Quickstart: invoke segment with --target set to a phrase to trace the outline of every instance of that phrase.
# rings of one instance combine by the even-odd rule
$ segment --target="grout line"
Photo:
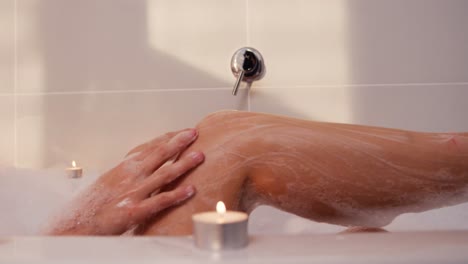
[[[59,92],[37,92],[25,93],[27,92],[18,93],[18,95],[23,96],[49,95],[69,95],[102,94],[110,94],[133,93],[142,93],[173,92],[196,91],[215,91],[232,90],[232,87],[226,87],[220,88],[199,88],[187,89],[183,88],[179,89],[153,89],[131,90],[108,90],[86,91],[81,91]]]
[[[18,20],[18,0],[14,0],[14,37],[13,35],[14,43],[14,56],[13,81],[14,115],[14,122],[13,127],[14,140],[13,138],[14,144],[13,156],[14,162],[14,167],[18,167],[18,149],[17,122],[18,115],[17,110],[17,104],[18,106],[17,97],[18,75],[18,24],[17,26]]]
[[[250,46],[251,45],[250,40],[250,35],[249,14],[249,0],[245,0],[245,13],[246,19],[245,17],[246,31],[246,46]]]
[[[355,87],[406,87],[411,86],[415,87],[424,86],[439,86],[444,85],[459,86],[463,86],[468,85],[468,82],[447,82],[445,83],[398,83],[376,84],[358,84],[324,85],[301,85],[291,86],[285,85],[281,87],[277,86],[271,86],[257,87],[257,89],[291,89],[312,88],[332,88]]]
[[[153,89],[131,90],[108,90],[86,91],[55,92],[33,92],[29,93],[25,92],[17,92],[17,60],[16,47],[15,49],[15,76],[14,83],[15,89],[14,93],[8,93],[0,94],[0,96],[16,96],[59,95],[106,94],[136,93],[146,93],[169,92],[199,91],[222,91],[226,90],[228,91],[232,90],[232,87],[200,88],[188,88],[166,89]],[[277,86],[263,86],[265,87],[258,86],[254,89],[293,89],[316,88],[332,88],[355,87],[406,87],[411,86],[415,87],[422,86],[438,86],[442,85],[461,86],[468,85],[468,82],[447,82],[445,83],[403,83],[371,84],[353,84],[331,85],[301,85],[291,86],[285,85],[281,87]],[[239,89],[245,89],[244,87]]]

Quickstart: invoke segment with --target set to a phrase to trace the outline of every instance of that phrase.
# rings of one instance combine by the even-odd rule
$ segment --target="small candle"
[[[194,229],[194,237],[195,245],[200,248],[213,250],[232,249],[244,248],[248,243],[248,236],[247,232],[248,220],[248,216],[246,213],[234,211],[227,211],[224,203],[220,201],[216,206],[216,212],[206,212],[194,214],[192,217]]]
[[[79,167],[76,166],[76,162],[74,161],[72,161],[72,167],[68,168],[66,168],[66,171],[67,177],[72,178],[80,178],[82,177],[83,169]]]

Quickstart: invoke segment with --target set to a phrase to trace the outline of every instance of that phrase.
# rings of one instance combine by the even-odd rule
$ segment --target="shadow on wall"
[[[353,114],[353,122],[363,124],[426,131],[468,131],[465,114],[467,109],[463,98],[468,98],[468,90],[466,85],[451,85],[446,83],[467,82],[468,58],[468,37],[466,13],[468,9],[468,1],[458,0],[449,1],[425,0],[406,1],[402,0],[389,1],[385,0],[368,1],[358,0],[348,4],[348,31],[350,43],[349,52],[352,83],[358,84],[371,84],[352,88]]]
[[[197,88],[226,87],[228,84],[200,70],[187,65],[168,55],[156,51],[148,45],[146,1],[121,1],[109,0],[99,1],[85,0],[81,1],[65,0],[40,0],[39,5],[38,37],[42,46],[41,51],[44,56],[44,92],[74,92],[150,90],[184,88]],[[69,144],[75,144],[76,156],[90,151],[90,155],[101,156],[112,150],[100,145],[99,139],[109,137],[113,131],[102,130],[107,127],[121,129],[120,134],[128,134],[128,139],[135,137],[132,130],[140,117],[129,118],[124,111],[132,109],[131,104],[135,104],[134,109],[139,109],[141,102],[134,100],[135,96],[115,97],[109,94],[112,105],[103,105],[101,100],[97,100],[97,96],[73,96],[73,105],[79,109],[64,109],[64,113],[74,115],[70,117],[54,113],[58,109],[47,101],[56,99],[52,96],[43,96],[43,138],[44,154],[42,158],[42,167],[48,167],[60,162],[63,142],[57,143],[56,139],[68,133],[78,136]],[[92,112],[101,113],[113,120],[100,120],[96,127],[76,128],[70,118],[77,120],[77,124],[90,122],[86,120]],[[146,113],[153,116],[155,121],[164,122],[165,118],[158,118],[158,115],[164,115],[168,113]],[[75,129],[81,131],[71,133]],[[180,107],[184,107],[182,101]],[[65,141],[71,141],[68,137]]]
[[[166,54],[159,53],[149,46],[146,5],[146,1],[117,1],[113,0],[95,1],[88,0],[78,1],[45,0],[40,2],[40,35],[45,55],[46,81],[45,89],[49,92],[62,91],[127,90],[144,90],[185,88],[197,88],[226,87],[226,83],[200,70],[189,66]]]

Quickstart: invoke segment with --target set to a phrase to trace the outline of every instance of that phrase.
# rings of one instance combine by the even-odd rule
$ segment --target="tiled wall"
[[[163,132],[193,125],[206,114],[222,109],[234,109],[259,111],[334,122],[345,122],[430,131],[468,131],[468,103],[468,0],[223,0],[149,0],[145,1],[111,0],[2,0],[0,4],[0,146],[0,164],[37,168],[63,167],[74,158],[87,169],[102,170],[116,163],[129,148]],[[266,61],[267,73],[264,79],[254,84],[249,94],[244,90],[236,97],[229,95],[234,79],[228,65],[235,49],[250,45],[261,51]]]

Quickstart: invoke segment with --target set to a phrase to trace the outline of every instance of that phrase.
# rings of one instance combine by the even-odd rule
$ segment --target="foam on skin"
[[[388,224],[398,215],[408,212],[418,212],[468,201],[468,133],[422,133],[374,127],[314,122],[264,114],[226,111],[207,116],[198,126],[199,138],[191,148],[201,150],[205,153],[206,161],[183,180],[182,184],[194,184],[198,191],[196,197],[180,207],[171,209],[167,214],[157,217],[146,232],[150,234],[187,234],[191,232],[190,215],[196,212],[213,210],[217,200],[223,200],[230,209],[251,212],[257,205],[266,204],[317,221],[349,226],[360,226],[379,227]]]

